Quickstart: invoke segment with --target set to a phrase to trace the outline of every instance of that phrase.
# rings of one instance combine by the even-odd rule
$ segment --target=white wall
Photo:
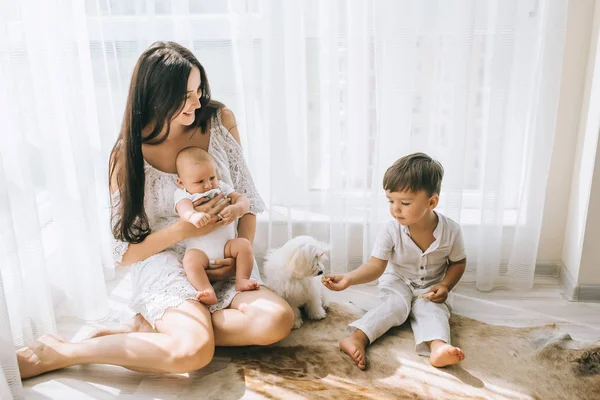
[[[578,0],[569,2],[567,25],[562,73],[561,86],[554,146],[549,175],[549,180],[545,195],[545,204],[538,256],[538,262],[545,263],[560,264],[563,257],[563,245],[565,237],[571,190],[571,185],[576,157],[577,140],[586,80],[586,72],[588,68],[588,56],[592,34],[592,26],[595,4],[595,0]],[[578,262],[568,262],[575,279],[578,269]],[[568,259],[573,258],[569,252]]]
[[[574,167],[573,171],[563,247],[563,261],[574,281],[580,284],[588,282],[581,281],[580,270],[586,225],[588,218],[588,207],[590,203],[590,196],[592,185],[592,180],[595,163],[598,138],[598,130],[600,126],[600,63],[598,59],[598,31],[600,24],[600,2],[596,2],[593,14],[594,20],[591,37],[585,82],[583,101],[581,107]]]
[[[600,140],[596,148],[596,158],[592,181],[592,185],[589,202],[586,227],[584,237],[584,242],[582,248],[582,253],[578,283],[581,285],[600,285]],[[600,121],[596,118],[596,137],[598,137],[598,131],[600,128]]]

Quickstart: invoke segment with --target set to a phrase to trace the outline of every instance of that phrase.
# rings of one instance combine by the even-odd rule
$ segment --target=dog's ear
[[[296,248],[292,250],[291,254],[288,259],[287,265],[292,268],[296,265],[299,260],[299,248]]]
[[[294,246],[290,246],[289,248],[289,252],[288,263],[291,265],[295,265],[299,262],[304,262],[303,257],[304,259],[306,251],[305,246],[305,245],[301,243],[294,243]]]

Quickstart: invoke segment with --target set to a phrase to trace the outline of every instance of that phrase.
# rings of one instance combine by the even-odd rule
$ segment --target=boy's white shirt
[[[388,261],[386,269],[379,281],[380,285],[390,283],[399,278],[416,288],[423,288],[439,283],[444,277],[449,262],[456,262],[466,258],[462,233],[459,224],[440,213],[436,212],[438,216],[438,224],[433,233],[435,240],[428,249],[424,252],[415,244],[410,235],[410,231],[408,227],[400,224],[395,220],[390,221],[380,230],[372,252],[373,257]]]
[[[183,188],[178,188],[174,193],[174,207],[176,208],[178,202],[184,199],[189,199],[193,202],[197,201],[197,200],[207,196],[211,192],[216,189],[212,189],[206,192],[202,193],[197,193],[191,194]],[[229,185],[223,181],[219,181],[219,188],[222,193],[226,196],[234,192],[234,189]]]

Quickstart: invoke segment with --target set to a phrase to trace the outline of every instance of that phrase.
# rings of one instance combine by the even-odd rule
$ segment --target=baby
[[[181,218],[199,228],[205,226],[211,217],[208,213],[195,211],[193,202],[203,198],[211,199],[222,192],[232,202],[217,216],[223,220],[224,225],[205,235],[185,239],[186,252],[183,261],[183,266],[188,279],[198,292],[198,300],[207,305],[216,304],[217,298],[205,271],[210,266],[210,260],[232,257],[236,258],[236,291],[245,291],[258,289],[258,283],[250,280],[254,259],[252,245],[246,238],[236,238],[237,232],[236,227],[232,223],[249,211],[249,201],[247,197],[235,192],[232,187],[218,179],[214,163],[209,153],[197,147],[188,147],[179,152],[176,159],[178,189],[174,193],[175,210]]]
[[[416,350],[420,355],[428,355],[432,366],[441,367],[458,363],[465,358],[462,350],[450,344],[449,310],[445,303],[449,292],[459,281],[465,269],[466,257],[460,225],[442,214],[434,210],[438,204],[443,172],[442,165],[421,152],[398,159],[385,173],[383,183],[392,219],[383,227],[376,240],[370,261],[346,275],[327,276],[322,279],[325,286],[332,290],[339,291],[354,285],[370,282],[379,278],[379,287],[382,299],[380,303],[361,318],[348,326],[349,335],[340,340],[340,349],[352,357],[359,369],[366,369],[365,347],[372,343],[392,327],[402,325],[409,317],[415,338]]]

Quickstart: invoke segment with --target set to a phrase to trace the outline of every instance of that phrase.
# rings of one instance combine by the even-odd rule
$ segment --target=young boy
[[[460,225],[434,210],[438,204],[443,172],[441,164],[423,153],[416,153],[399,159],[385,172],[383,184],[390,206],[390,212],[394,220],[387,223],[379,233],[369,262],[344,275],[327,276],[323,278],[324,285],[331,290],[340,291],[354,285],[370,282],[380,278],[379,285],[382,301],[360,319],[350,324],[348,328],[350,335],[340,340],[340,349],[352,357],[357,366],[364,370],[366,366],[365,348],[391,328],[403,324],[409,316],[414,333],[417,352],[421,355],[429,355],[432,366],[441,367],[458,363],[465,359],[462,350],[450,344],[449,309],[444,303],[450,290],[459,282],[466,265],[466,258]]]
[[[209,259],[232,257],[236,258],[236,291],[258,290],[258,283],[250,279],[254,261],[252,246],[248,240],[237,237],[234,221],[249,211],[249,201],[247,197],[235,192],[233,188],[218,179],[214,163],[209,153],[197,147],[188,147],[179,152],[176,159],[177,176],[177,183],[179,187],[174,194],[175,209],[182,219],[193,224],[199,228],[206,225],[211,218],[208,214],[195,211],[193,202],[204,197],[211,198],[222,192],[229,198],[232,204],[228,206],[217,216],[224,221],[224,225],[205,235],[185,239],[186,251],[183,261],[183,265],[186,275],[191,283],[198,292],[198,300],[207,305],[213,305],[218,301],[213,288],[209,281],[205,271],[209,266]]]

